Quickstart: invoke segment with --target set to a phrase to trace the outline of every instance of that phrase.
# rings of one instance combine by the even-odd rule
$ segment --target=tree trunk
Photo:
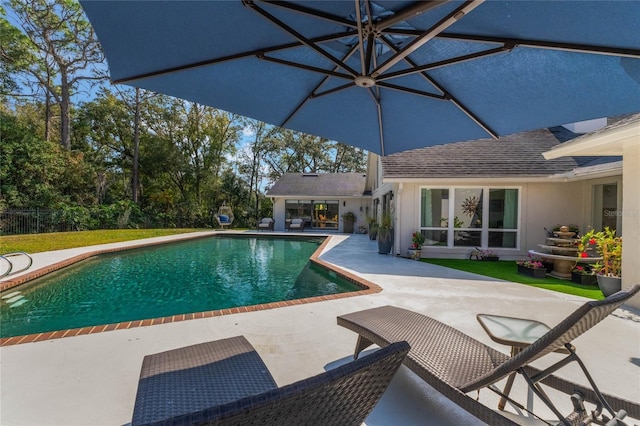
[[[139,193],[138,189],[139,185],[139,150],[140,128],[140,89],[136,87],[135,104],[134,135],[134,149],[133,154],[132,177],[132,201],[138,205]]]
[[[48,78],[49,86],[45,88],[45,131],[44,138],[45,136],[45,141],[49,142],[51,139],[51,94],[49,90],[50,86],[50,78]]]
[[[61,68],[61,95],[60,102],[61,118],[60,116],[61,124],[61,144],[65,149],[70,150],[70,123],[71,119],[70,114],[70,90],[67,73]]]

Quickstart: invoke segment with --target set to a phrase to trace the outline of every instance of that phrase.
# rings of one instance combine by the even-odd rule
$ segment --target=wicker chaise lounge
[[[360,425],[376,405],[409,350],[407,342],[393,344],[362,358],[316,376],[279,388],[260,357],[249,342],[241,336],[231,338],[195,345],[146,356],[143,361],[134,410],[132,425],[334,425]]]
[[[412,348],[403,363],[438,391],[472,414],[490,425],[516,425],[517,423],[466,394],[487,387],[518,406],[522,411],[527,409],[491,385],[515,372],[523,376],[532,390],[557,415],[561,425],[589,424],[593,421],[599,424],[625,425],[621,422],[606,423],[613,417],[623,418],[627,414],[636,419],[640,418],[640,404],[609,395],[601,394],[581,361],[576,354],[571,342],[607,316],[640,290],[640,286],[636,285],[626,291],[621,291],[603,300],[587,302],[553,328],[512,357],[508,356],[457,330],[436,320],[418,313],[391,306],[385,306],[339,316],[337,323],[359,334],[354,357],[373,343],[383,347],[395,341],[407,341]],[[541,388],[540,382],[571,396],[575,411],[566,416],[560,413]],[[576,360],[591,384],[591,388],[576,384],[552,375],[555,371]],[[561,350],[568,354],[565,358],[542,372],[528,365],[533,361],[547,354]],[[583,401],[596,405],[594,413],[588,413],[583,407]]]

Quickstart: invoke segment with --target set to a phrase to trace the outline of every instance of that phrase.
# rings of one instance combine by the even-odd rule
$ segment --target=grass
[[[557,279],[549,276],[537,279],[517,273],[517,269],[515,261],[497,261],[487,262],[471,260],[451,259],[423,259],[425,262],[464,271],[499,279],[523,284],[545,289],[578,296],[586,297],[591,299],[600,300],[604,298],[603,294],[597,286],[584,286],[570,281]]]
[[[95,245],[171,235],[194,232],[198,229],[183,228],[181,229],[123,229],[69,232],[4,236],[0,236],[0,254],[15,252],[17,251],[29,253],[34,253]]]

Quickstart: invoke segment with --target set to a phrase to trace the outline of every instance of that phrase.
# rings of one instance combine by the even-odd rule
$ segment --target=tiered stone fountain
[[[575,238],[576,232],[571,232],[567,226],[562,226],[559,231],[553,231],[553,237],[546,237],[546,244],[540,244],[539,246],[544,252],[529,250],[529,254],[552,261],[554,266],[550,275],[560,279],[571,279],[571,272],[574,266],[578,263],[594,263],[603,259],[599,257],[579,257],[579,249],[576,243],[580,240]]]

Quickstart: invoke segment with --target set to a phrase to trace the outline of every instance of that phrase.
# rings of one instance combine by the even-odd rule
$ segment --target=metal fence
[[[73,222],[64,217],[62,211],[58,210],[32,209],[8,209],[0,213],[0,235],[12,235],[42,233],[72,231],[77,229]]]

